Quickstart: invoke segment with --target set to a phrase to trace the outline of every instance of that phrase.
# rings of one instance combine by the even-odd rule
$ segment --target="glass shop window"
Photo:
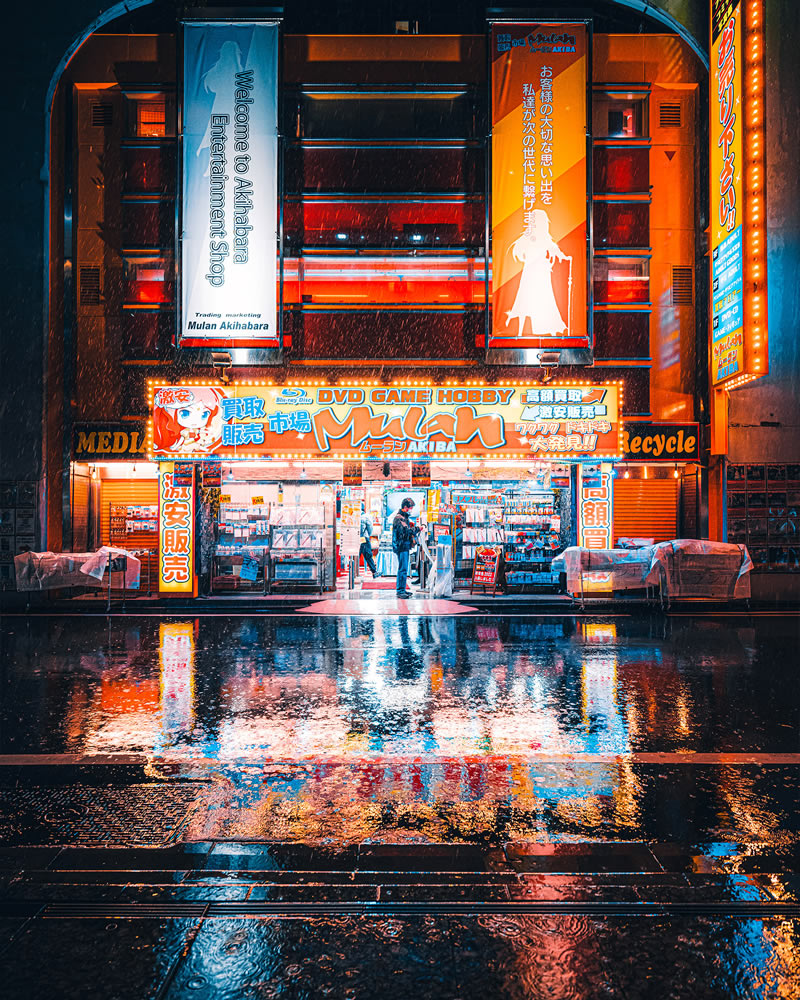
[[[474,118],[471,98],[466,94],[448,94],[426,96],[403,94],[305,94],[300,97],[299,108],[298,137],[306,139],[369,139],[472,138],[474,133]]]
[[[433,142],[428,145],[402,147],[287,147],[285,158],[285,188],[287,192],[391,193],[470,192],[483,190],[485,157],[481,149],[461,146],[449,147]]]
[[[644,303],[649,301],[649,258],[609,257],[595,256],[593,266],[593,285],[595,306],[606,303],[615,304]]]
[[[596,202],[593,206],[593,215],[595,231],[595,245],[602,247],[649,247],[649,205],[645,202]]]
[[[171,348],[175,325],[175,315],[171,309],[150,309],[142,308],[125,310],[115,321],[109,321],[109,325],[116,323],[118,339],[121,345],[123,359],[160,358]]]
[[[649,160],[650,152],[648,148],[596,146],[593,151],[593,187],[595,192],[614,193],[640,193],[649,191]]]
[[[122,202],[122,246],[128,248],[169,246],[174,240],[175,208],[173,199],[158,200],[133,199]]]
[[[164,194],[174,193],[176,173],[175,164],[175,145],[141,145],[137,144],[124,146],[122,152],[124,187],[125,192],[142,192]]]
[[[394,249],[481,246],[484,238],[485,204],[482,198],[464,198],[459,200],[397,201],[376,198],[372,200],[310,199],[301,202],[286,201],[284,220],[285,238],[288,246],[328,246],[340,248],[386,247]]]
[[[599,358],[647,358],[649,354],[649,313],[644,311],[628,312],[615,310],[611,311],[595,311],[593,321],[595,355]]]
[[[595,139],[601,138],[628,139],[648,137],[647,109],[648,105],[648,93],[595,91],[592,96],[593,135]]]
[[[156,139],[172,137],[176,135],[175,95],[160,93],[147,93],[149,94],[126,95],[127,119],[127,135],[132,138],[145,139]]]
[[[171,254],[124,259],[123,279],[124,285],[124,302],[127,307],[170,305],[174,303],[174,270]]]

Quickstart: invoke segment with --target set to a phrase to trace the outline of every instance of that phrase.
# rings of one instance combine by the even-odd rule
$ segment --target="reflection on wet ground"
[[[0,629],[0,973],[8,997],[199,998],[465,998],[788,998],[800,997],[800,772],[800,724],[796,618],[328,617],[6,618]]]
[[[0,753],[90,753],[131,752],[176,758],[328,760],[398,756],[415,758],[576,753],[621,754],[646,751],[797,752],[800,735],[796,678],[797,618],[754,618],[746,625],[688,619],[448,618],[200,618],[172,621],[149,618],[8,618],[0,631],[3,659]]]
[[[790,844],[797,840],[797,753],[800,749],[796,653],[797,619],[772,617],[731,620],[676,618],[513,618],[450,617],[294,618],[10,618],[3,627],[4,664],[0,753],[11,754],[142,755],[152,777],[196,779],[198,807],[180,830],[189,837],[355,842],[371,838],[498,843],[517,838],[607,838]]]

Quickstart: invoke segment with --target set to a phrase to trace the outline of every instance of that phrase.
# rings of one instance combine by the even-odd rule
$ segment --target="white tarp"
[[[672,598],[682,598],[749,599],[751,591],[749,573],[754,568],[746,545],[691,539],[685,540],[681,539],[657,544],[653,550],[651,564],[646,582],[655,588],[662,579],[667,595]]]
[[[583,573],[583,591],[601,590],[609,592],[663,587],[664,594],[671,598],[748,599],[750,595],[750,574],[753,564],[746,546],[702,540],[689,539],[664,542],[636,549],[614,549],[592,550],[579,547],[569,547],[552,561],[552,572],[566,573],[566,590],[577,596],[582,593],[581,578]],[[601,589],[595,585],[602,574],[609,575]]]
[[[552,561],[551,570],[555,573],[566,573],[566,588],[568,592],[576,595],[581,593],[581,574],[608,574],[609,578],[604,587],[604,591],[644,590],[646,586],[645,580],[650,570],[653,546],[634,549],[610,549],[594,550],[573,546],[566,549]]]
[[[26,552],[14,558],[17,591],[32,591],[76,587],[86,587],[103,588],[103,579],[110,559],[123,556],[127,558],[125,577],[125,589],[138,589],[140,581],[141,561],[127,550],[105,546],[93,553],[80,553]],[[122,583],[120,570],[119,579],[111,582],[118,585]]]

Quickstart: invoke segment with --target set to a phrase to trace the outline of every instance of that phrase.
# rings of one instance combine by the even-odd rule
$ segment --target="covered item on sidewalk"
[[[693,539],[683,539],[660,543],[653,547],[651,563],[646,582],[649,586],[658,587],[660,581],[668,598],[750,599],[751,590],[749,573],[753,568],[753,563],[745,545]]]
[[[138,589],[140,580],[141,561],[128,550],[103,545],[97,552],[81,553],[26,552],[16,556],[14,561],[17,591],[29,591],[76,587],[87,587],[102,588],[104,575],[110,563],[112,572],[122,571],[125,566],[125,589]],[[125,556],[125,564],[121,560]]]
[[[638,548],[601,549],[596,550],[571,545],[552,560],[551,569],[553,573],[566,573],[566,591],[576,596],[582,592],[582,578],[585,587],[589,575],[605,575],[609,578],[603,581],[605,591],[645,590],[647,586],[646,580],[651,565],[653,546]]]

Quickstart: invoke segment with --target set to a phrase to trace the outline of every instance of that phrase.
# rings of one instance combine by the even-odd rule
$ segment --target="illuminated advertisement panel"
[[[579,507],[579,544],[586,548],[595,549],[610,548],[613,519],[613,470],[609,463],[600,463],[596,465],[583,465],[580,470]]]
[[[587,114],[588,35],[585,23],[494,23],[491,34],[491,112],[492,116],[491,175],[492,290],[486,359],[492,362],[537,363],[539,351],[560,351],[562,363],[590,363],[591,336],[588,319],[588,209]]]
[[[620,385],[557,384],[526,386],[497,384],[492,386],[395,385],[298,385],[276,386],[255,382],[226,385],[202,383],[163,385],[151,380],[147,396],[151,417],[148,427],[149,454],[157,460],[204,459],[213,454],[223,459],[270,457],[392,458],[421,459],[426,457],[499,456],[506,458],[596,458],[621,456]]]
[[[712,385],[731,389],[767,372],[766,257],[764,222],[763,40],[763,0],[711,0],[710,146],[711,274],[712,302],[710,356]]]
[[[195,581],[194,564],[194,485],[175,485],[174,463],[168,462],[159,466],[159,591],[163,593],[193,594]]]
[[[715,385],[744,371],[743,256],[743,223],[744,209],[743,186],[742,32],[740,7],[738,3],[730,6],[730,14],[712,44],[711,131],[711,158],[710,165],[711,187],[712,381]]]
[[[184,63],[182,125],[181,345],[191,347],[278,347],[277,308],[277,83],[278,25],[266,23],[186,23],[184,27]]]

